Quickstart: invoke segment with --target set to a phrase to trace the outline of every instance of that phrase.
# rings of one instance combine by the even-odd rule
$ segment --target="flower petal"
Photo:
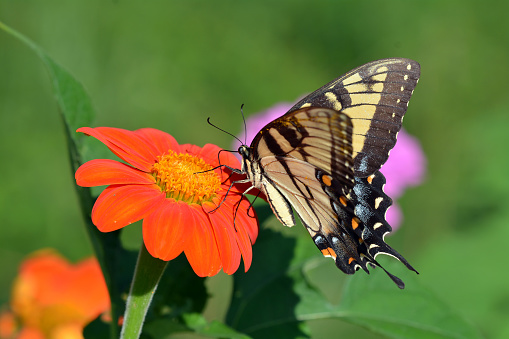
[[[198,150],[191,149],[194,153],[194,154],[198,156],[204,160],[213,167],[221,165],[228,165],[227,163],[223,163],[221,160],[228,158],[229,152],[222,152],[218,158],[218,154],[222,149],[216,145],[211,144],[207,144]],[[238,160],[230,167],[240,167]]]
[[[0,313],[0,338],[14,338],[14,335],[16,331],[17,327],[16,319],[13,313],[7,310],[1,310]]]
[[[250,205],[249,199],[243,198],[235,216],[235,227],[237,231],[237,241],[243,257],[245,270],[247,272],[252,262],[252,246],[255,242],[258,234],[258,220],[254,209],[249,210],[249,215],[248,212]]]
[[[99,264],[96,258],[88,258],[75,265],[71,266],[64,279],[68,281],[68,285],[65,291],[60,291],[74,306],[80,309],[83,314],[85,321],[89,322],[98,317],[101,313],[110,308],[110,302],[107,287]],[[87,293],[83,293],[86,289]]]
[[[95,128],[83,127],[77,130],[77,132],[82,132],[96,138],[102,142],[114,153],[122,159],[142,171],[149,172],[152,166],[155,162],[158,154],[153,154],[153,148],[142,138],[134,132],[118,128],[100,127]]]
[[[155,183],[154,177],[147,173],[141,171],[130,166],[114,160],[104,159],[96,159],[88,162],[79,167],[75,175],[76,181],[79,186],[86,187],[119,184],[151,184]]]
[[[211,223],[222,264],[224,272],[230,275],[234,273],[239,267],[241,257],[241,253],[237,243],[237,238],[236,233],[233,227],[233,206],[225,201],[221,207],[213,212],[207,214]],[[209,202],[205,202],[203,205],[204,210],[211,210],[215,208],[213,204]]]
[[[143,218],[155,209],[165,198],[165,194],[161,192],[159,186],[155,185],[112,185],[106,188],[99,196],[92,210],[92,220],[101,232],[108,232],[116,230]]]
[[[168,261],[174,259],[184,250],[186,241],[190,233],[189,224],[194,222],[193,212],[187,204],[181,201],[176,201],[173,199],[165,199],[156,210],[144,219],[143,224],[143,237],[145,245],[148,251],[153,257]]]
[[[212,228],[206,214],[203,211],[199,205],[194,204],[190,206],[195,221],[187,226],[191,231],[190,235],[187,242],[185,250],[185,254],[195,273],[201,277],[212,276],[218,273],[221,268],[221,261],[219,255]]]
[[[143,128],[135,131],[135,133],[146,141],[147,145],[150,145],[153,149],[153,153],[158,155],[167,154],[170,149],[175,151],[179,151],[179,145],[175,138],[169,134],[165,132],[156,129],[150,128]]]
[[[258,234],[258,220],[253,208],[249,209],[249,216],[247,214],[248,209],[251,204],[247,198],[242,199],[241,204],[237,210],[236,203],[240,200],[241,193],[238,193],[230,191],[227,196],[227,200],[229,204],[235,204],[236,213],[236,218],[241,218],[252,244],[254,244]],[[217,195],[213,200],[213,204],[203,205],[204,210],[208,213],[218,206],[224,198],[224,195]],[[223,194],[227,192],[224,190]],[[254,217],[250,217],[254,215]],[[237,226],[237,220],[236,223]]]
[[[219,160],[222,165],[226,165],[233,168],[237,168],[239,169],[241,168],[241,164],[235,155],[231,152],[230,152],[225,151],[220,153]],[[211,152],[214,150],[209,150],[207,149],[211,146],[215,146],[216,145],[206,144],[203,148],[204,153],[207,152]],[[216,160],[217,162],[217,157]]]
[[[241,167],[240,163],[237,158],[227,151],[222,151],[218,159],[218,153],[223,150],[219,146],[212,144],[207,144],[202,147],[190,144],[181,144],[180,147],[180,153],[186,153],[191,154],[199,157],[209,164],[214,167],[221,165],[227,165],[231,167],[237,168]]]
[[[402,128],[398,134],[398,140],[391,152],[387,161],[380,170],[386,178],[386,184],[383,189],[392,199],[396,199],[400,197],[407,187],[420,185],[424,178],[426,170],[426,158],[420,145],[418,139],[409,134]]]
[[[45,339],[45,335],[42,330],[37,329],[33,328],[28,328],[26,327],[21,329],[21,331],[17,334],[16,338],[19,339]]]
[[[251,244],[255,243],[259,232],[259,228],[258,219],[255,211],[251,204],[247,198],[246,198],[241,201],[241,205],[239,208],[239,212],[237,213],[237,217],[240,218],[243,225],[249,237]]]

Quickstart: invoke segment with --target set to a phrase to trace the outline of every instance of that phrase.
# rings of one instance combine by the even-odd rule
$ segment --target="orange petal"
[[[143,128],[135,131],[135,133],[146,141],[147,145],[150,145],[153,149],[153,153],[158,155],[167,154],[170,149],[178,152],[179,148],[179,144],[174,137],[167,133],[156,129],[150,128]]]
[[[254,244],[257,238],[259,231],[259,226],[257,216],[254,209],[252,207],[249,209],[250,205],[250,201],[245,197],[242,201],[237,213],[237,218],[244,227],[243,228],[247,231],[251,244]]]
[[[193,212],[192,215],[195,221],[187,226],[191,232],[186,245],[185,254],[195,273],[201,277],[212,276],[218,273],[221,268],[221,261],[210,222],[208,218],[199,205],[194,204],[189,206]]]
[[[209,219],[211,223],[219,252],[224,272],[228,274],[233,274],[239,267],[241,257],[241,253],[237,243],[237,237],[233,225],[233,207],[225,203],[220,208],[213,212],[208,214]],[[214,207],[212,203],[205,202],[203,205],[205,210],[212,210]]]
[[[95,258],[87,259],[75,265],[71,264],[65,259],[51,250],[40,250],[35,253],[25,260],[20,269],[20,273],[14,284],[11,305],[13,309],[25,327],[36,329],[42,329],[48,333],[54,331],[59,327],[70,322],[79,324],[81,329],[89,322],[108,309],[110,304],[106,285],[98,263]],[[28,339],[30,331],[24,334]],[[88,293],[83,293],[84,289]]]
[[[143,237],[145,245],[148,251],[153,257],[168,261],[173,259],[179,255],[184,250],[186,241],[190,233],[190,229],[189,224],[194,222],[193,212],[186,203],[172,199],[165,199],[156,210],[144,219],[143,224]]]
[[[181,146],[182,152],[189,153],[198,156],[214,167],[221,165],[226,165],[230,167],[237,168],[241,167],[239,160],[230,152],[222,150],[219,146],[212,144],[207,144],[202,147],[195,146],[195,145],[186,144]]]
[[[238,245],[241,251],[244,262],[245,271],[247,272],[250,267],[252,260],[252,245],[255,242],[258,229],[257,225],[258,221],[255,214],[253,218],[249,217],[247,213],[250,203],[247,198],[243,198],[235,216],[235,227],[237,231],[237,239]],[[253,238],[251,238],[250,233],[253,233],[253,228],[257,231],[253,234]],[[250,210],[250,215],[255,212]]]
[[[67,302],[82,311],[84,317],[83,322],[88,323],[110,308],[110,300],[106,284],[100,267],[96,258],[88,258],[71,267],[66,274],[68,285],[65,291],[59,291],[66,299]],[[60,283],[64,280],[60,278]],[[82,291],[88,291],[85,293]]]
[[[219,160],[222,165],[226,165],[233,168],[237,168],[239,169],[241,168],[241,164],[235,155],[231,152],[221,152],[219,159]],[[209,152],[208,150],[210,146],[209,145],[218,147],[216,145],[208,144],[206,144],[203,148],[204,152],[208,151]],[[217,162],[217,157],[216,160]]]
[[[42,250],[37,252],[32,256],[24,261],[20,269],[20,273],[14,284],[12,293],[11,304],[12,310],[25,321],[30,321],[34,326],[37,321],[33,316],[33,314],[41,311],[45,305],[57,304],[61,302],[61,297],[54,292],[54,276],[60,276],[68,270],[70,266],[68,262],[63,258],[50,250]]]
[[[17,334],[16,338],[19,339],[45,339],[46,337],[42,330],[31,328],[24,328]]]
[[[149,174],[117,161],[106,159],[99,159],[95,160],[92,160],[79,167],[75,175],[76,181],[79,186],[88,187],[117,184],[151,184],[155,183],[154,177]]]
[[[116,230],[143,218],[153,211],[165,198],[165,194],[161,192],[159,186],[155,185],[112,185],[106,188],[99,196],[92,210],[92,220],[99,230],[103,232],[108,232]]]
[[[14,338],[14,336],[16,329],[17,325],[16,324],[16,320],[14,314],[6,310],[2,310],[1,312],[0,310],[0,338]]]
[[[223,159],[229,152],[224,151],[220,153],[220,158],[218,158],[218,154],[222,149],[216,145],[211,144],[207,144],[203,146],[205,147],[198,149],[200,150],[194,149],[190,149],[191,152],[205,160],[209,164],[214,167],[220,165],[225,165],[224,163],[220,163],[219,159]]]
[[[82,132],[96,138],[102,142],[114,153],[122,159],[142,171],[149,172],[152,166],[157,159],[158,154],[154,154],[151,146],[147,144],[146,139],[142,138],[134,132],[118,128],[100,127],[95,128],[83,127],[77,130],[77,132]]]

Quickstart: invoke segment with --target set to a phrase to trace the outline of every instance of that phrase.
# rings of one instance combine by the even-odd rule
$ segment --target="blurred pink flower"
[[[426,159],[419,142],[416,138],[410,135],[402,128],[398,134],[398,140],[395,146],[391,151],[388,161],[384,164],[380,171],[383,173],[387,181],[384,190],[393,200],[393,204],[387,212],[386,219],[395,231],[399,227],[403,219],[403,214],[399,205],[395,202],[403,193],[407,187],[416,186],[422,183],[425,175],[426,167]],[[285,114],[292,106],[290,103],[279,103],[262,112],[252,115],[246,119],[247,137],[243,131],[239,134],[238,138],[243,141],[245,140],[247,145],[249,145],[257,133],[267,124],[271,121]],[[240,144],[236,139],[233,144],[234,149],[238,149]]]
[[[386,219],[394,230],[398,228],[402,221],[403,215],[396,201],[404,192],[407,187],[417,186],[421,184],[424,178],[426,169],[426,159],[422,149],[418,140],[409,134],[402,128],[398,134],[398,139],[395,147],[391,150],[390,155],[387,161],[380,170],[386,178],[386,184],[384,188],[385,193],[394,200],[394,204],[387,212]]]

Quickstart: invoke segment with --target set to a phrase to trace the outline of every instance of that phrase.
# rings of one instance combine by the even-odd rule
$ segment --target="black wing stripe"
[[[281,121],[277,120],[264,127],[252,143],[259,146],[253,148],[255,152],[254,158],[261,158],[274,155],[290,157],[308,162],[341,179],[345,186],[351,187],[353,180],[353,166],[351,140],[352,129],[350,120],[346,115],[327,109],[310,108],[295,112]]]
[[[388,157],[388,152],[379,155],[380,149],[389,150],[395,145],[397,133],[401,127],[402,119],[407,109],[408,102],[417,83],[420,73],[420,66],[417,62],[407,59],[398,58],[396,59],[385,59],[372,62],[359,67],[347,73],[341,77],[327,84],[303,99],[290,109],[289,113],[295,111],[304,106],[312,106],[332,108],[343,112],[350,116],[353,126],[353,137],[352,141],[353,149],[355,176],[366,177],[378,170]],[[375,142],[371,141],[366,143],[365,139],[373,134],[379,137],[385,132],[386,136]],[[378,123],[374,120],[385,121],[393,125]],[[369,123],[358,119],[371,120]]]

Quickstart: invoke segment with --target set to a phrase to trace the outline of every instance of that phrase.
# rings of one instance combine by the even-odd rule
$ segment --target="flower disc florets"
[[[213,168],[202,159],[189,154],[177,153],[169,149],[169,153],[162,156],[158,156],[158,161],[154,164],[151,172],[155,178],[157,183],[166,194],[166,198],[173,198],[176,200],[181,200],[188,203],[197,203],[201,205],[204,201],[211,201],[215,196],[220,187],[221,183],[217,175],[214,171],[208,171]]]

